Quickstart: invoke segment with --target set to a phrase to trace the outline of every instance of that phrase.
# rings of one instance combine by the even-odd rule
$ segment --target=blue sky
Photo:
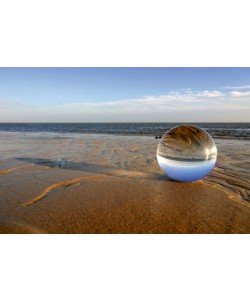
[[[250,121],[250,68],[0,68],[0,122],[127,122],[143,121],[156,122],[217,122]]]

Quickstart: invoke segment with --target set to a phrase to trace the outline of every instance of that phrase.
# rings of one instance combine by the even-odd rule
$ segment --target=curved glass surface
[[[159,143],[157,149],[157,159],[160,166],[164,173],[171,178],[178,181],[195,181],[200,179],[207,175],[212,170],[215,165],[217,156],[217,149],[214,141],[210,135],[204,130],[198,127],[190,125],[181,125],[171,129],[164,134]]]

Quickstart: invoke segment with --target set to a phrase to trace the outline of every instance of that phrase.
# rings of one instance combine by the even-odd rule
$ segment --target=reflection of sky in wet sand
[[[213,168],[215,165],[216,159],[205,160],[201,161],[179,161],[165,158],[157,154],[157,159],[160,166],[164,172],[165,173],[170,177],[175,180],[182,181],[195,181],[202,178],[208,174]]]

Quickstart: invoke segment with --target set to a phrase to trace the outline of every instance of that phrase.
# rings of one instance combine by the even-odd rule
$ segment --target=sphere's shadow
[[[118,167],[87,163],[83,162],[76,162],[64,160],[54,160],[39,158],[15,158],[16,160],[28,163],[31,163],[40,166],[44,166],[52,168],[57,168],[62,169],[82,171],[90,173],[95,173],[109,175],[123,176],[132,177],[136,177],[144,179],[148,179],[160,181],[174,181],[164,174],[145,172],[135,170],[118,168]]]

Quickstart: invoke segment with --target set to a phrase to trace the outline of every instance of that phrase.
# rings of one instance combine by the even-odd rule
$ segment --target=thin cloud
[[[224,87],[224,89],[233,90],[243,90],[250,89],[250,85],[244,85],[240,86],[230,86]]]
[[[244,113],[250,110],[250,103],[246,97],[240,97],[239,95],[232,92],[226,94],[219,91],[203,91],[196,92],[190,91],[178,92],[172,92],[165,95],[155,96],[145,96],[140,98],[97,102],[80,102],[60,105],[55,110],[64,114],[69,114],[74,115],[80,113],[84,116],[99,116],[97,117],[106,116],[109,120],[115,113],[119,121],[119,116],[126,116],[128,121],[132,119],[135,120],[138,114],[144,115],[146,120],[150,121],[149,116],[151,116],[151,120],[152,122],[157,115],[167,114],[180,115],[190,114],[190,112],[199,112],[203,113],[206,111],[225,114],[228,112],[238,111],[244,110]]]
[[[226,95],[225,94],[219,91],[203,91],[205,92],[197,93],[194,95],[197,97],[214,98],[222,97]]]
[[[19,106],[21,103],[18,101],[12,100],[0,99],[0,107],[16,106]]]
[[[232,97],[240,98],[241,97],[250,97],[250,91],[241,92],[239,91],[232,91],[231,94]]]
[[[0,100],[0,121],[18,121],[41,122],[57,121],[58,122],[108,122],[147,121],[151,122],[158,121],[202,121],[249,121],[250,109],[250,91],[239,91],[235,90],[224,93],[219,90],[211,90],[199,91],[185,90],[183,91],[173,91],[166,94],[157,96],[153,95],[149,95],[137,98],[118,100],[96,102],[92,101],[86,101],[71,103],[66,103],[58,102],[54,106],[48,107],[41,103],[36,106],[28,105],[27,106],[21,105],[18,109],[8,101]]]
[[[177,107],[181,109],[186,106],[190,107],[194,107],[198,104],[203,105],[208,102],[208,104],[214,104],[217,98],[218,103],[221,103],[221,99],[225,98],[225,94],[219,91],[210,91],[194,92],[189,90],[182,93],[178,92],[171,92],[167,94],[158,96],[145,96],[140,98],[108,101],[96,102],[80,102],[60,105],[60,107],[70,109],[102,108],[118,109],[119,107],[126,108],[128,105],[130,108],[134,107],[135,109],[139,107],[143,108],[145,110],[146,106],[150,109],[164,106],[169,109],[175,108]]]

